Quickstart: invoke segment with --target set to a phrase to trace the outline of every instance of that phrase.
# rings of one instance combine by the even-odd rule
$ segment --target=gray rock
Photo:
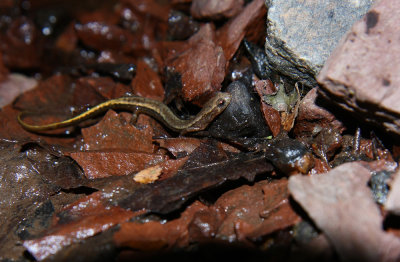
[[[400,0],[381,0],[366,14],[364,18],[357,22],[337,46],[321,71],[317,78],[321,86],[321,93],[333,100],[339,105],[353,112],[365,121],[371,122],[389,131],[400,134],[400,38]]]
[[[321,69],[329,55],[341,38],[353,24],[367,12],[374,0],[360,0],[356,1],[348,0],[339,1],[335,0],[316,1],[284,0],[265,0],[268,7],[268,15],[267,22],[268,24],[265,50],[269,60],[269,67],[273,70],[295,81],[299,81],[310,87],[316,86],[315,77]]]

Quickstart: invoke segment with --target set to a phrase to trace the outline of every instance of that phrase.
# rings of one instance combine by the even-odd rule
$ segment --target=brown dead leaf
[[[181,157],[189,154],[193,152],[201,143],[205,142],[205,140],[191,137],[177,137],[179,138],[175,138],[157,139],[155,140],[159,145],[161,148],[165,148],[166,149],[175,157]],[[236,148],[228,144],[219,142],[219,143],[222,147],[223,150],[228,152],[235,153],[239,153],[240,151]]]
[[[75,160],[80,165],[84,171],[85,175],[88,179],[102,178],[112,176],[121,176],[140,171],[150,166],[159,164],[165,161],[168,157],[161,155],[144,153],[109,150],[110,151],[94,151],[72,152],[68,155]]]
[[[284,179],[272,182],[266,181],[261,181],[251,186],[243,186],[228,192],[221,196],[214,205],[209,209],[216,213],[216,215],[210,215],[220,218],[219,225],[217,231],[217,238],[242,241],[249,239],[256,240],[275,231],[291,226],[300,221],[299,217],[291,208],[288,200],[287,183],[287,179]]]
[[[32,113],[32,117],[27,117],[24,121],[33,124],[40,124],[63,120],[70,118],[75,113],[79,112],[89,104],[94,105],[104,101],[104,97],[102,97],[92,85],[88,84],[91,78],[86,78],[86,81],[79,81],[75,82],[69,77],[65,75],[56,75],[38,83],[38,87],[26,92],[15,101],[14,106],[17,110],[7,109],[8,112],[0,112],[7,117],[3,120],[8,123],[3,126],[4,138],[8,137],[21,138],[41,139],[49,143],[70,146],[76,138],[65,136],[65,129],[51,131],[50,134],[57,134],[60,136],[50,136],[40,135],[25,131],[18,123],[16,119],[18,111],[25,111]]]
[[[114,240],[119,247],[128,247],[141,250],[159,250],[163,248],[178,247],[185,247],[189,242],[189,237],[188,226],[193,217],[196,213],[207,209],[207,206],[197,201],[192,204],[181,214],[180,218],[165,223],[161,223],[157,221],[152,221],[145,223],[126,223],[122,224],[120,230],[114,234]]]
[[[137,69],[136,76],[131,83],[132,89],[135,95],[155,99],[163,102],[164,96],[164,91],[162,83],[158,74],[151,69],[143,60],[139,60],[137,64]]]
[[[331,168],[327,162],[322,160],[318,158],[314,158],[314,166],[311,170],[310,169],[308,174],[311,175],[322,174],[327,172],[332,169]]]
[[[221,28],[217,31],[217,44],[222,47],[225,57],[226,61],[230,61],[233,56],[236,52],[245,35],[249,28],[250,28],[254,25],[257,20],[263,20],[262,18],[266,13],[266,9],[265,4],[263,0],[254,0],[245,7],[237,16],[232,19]]]
[[[6,105],[0,112],[0,138],[12,141],[35,141],[40,140],[44,141],[49,144],[61,145],[67,148],[72,148],[76,143],[76,139],[72,137],[64,137],[64,138],[48,136],[43,136],[30,132],[26,131],[17,121],[17,116],[20,112],[20,110],[16,110],[10,105]]]
[[[0,50],[3,55],[3,61],[7,68],[31,69],[39,67],[44,49],[44,43],[40,31],[32,20],[26,16],[17,16],[10,20],[11,24],[8,24],[5,28],[6,32],[1,34],[0,39],[2,43]],[[25,40],[29,38],[29,42]]]
[[[168,2],[160,2],[152,0],[123,0],[120,2],[124,3],[129,4],[133,9],[146,15],[149,15],[158,20],[160,20],[165,23],[168,19],[168,15],[170,11],[170,7]]]
[[[201,27],[199,31],[188,40],[188,45],[187,49],[171,62],[171,66],[173,66],[177,72],[181,73],[183,97],[188,101],[197,100],[204,97],[208,98],[208,96],[221,88],[221,84],[225,76],[225,71],[226,61],[221,47],[214,43],[215,36],[214,27],[210,24],[206,24]]]
[[[95,91],[107,100],[117,98],[124,96],[129,93],[132,93],[132,90],[130,86],[115,82],[112,78],[108,77],[80,77],[76,83],[78,89],[86,89]],[[90,97],[83,97],[86,101],[82,101],[82,104],[91,102]],[[82,97],[79,97],[75,99],[77,100]],[[93,107],[97,104],[92,104]]]
[[[0,50],[0,81],[2,81],[6,80],[8,75],[9,75],[10,72],[9,71],[5,66],[3,60],[3,55]]]
[[[281,118],[279,112],[271,106],[267,104],[262,102],[261,105],[261,110],[263,114],[267,124],[273,135],[275,137],[280,133],[281,129]],[[276,90],[275,86],[273,84],[270,80],[259,80],[255,82],[255,88],[259,96],[262,97],[265,95],[269,95],[274,93]]]
[[[320,97],[318,97],[318,88],[314,88],[310,90],[302,100],[299,107],[299,111],[295,126],[293,131],[295,132],[296,136],[312,135],[315,130],[323,128],[331,128],[335,129],[341,133],[344,129],[343,124],[339,121],[336,118],[333,114],[326,109],[317,104],[317,102]]]
[[[284,131],[289,132],[293,128],[295,120],[298,114],[298,110],[300,103],[301,99],[299,90],[296,82],[295,87],[290,93],[286,93],[283,81],[281,79],[281,83],[275,85],[277,91],[275,93],[263,95],[262,98],[263,102],[270,106],[274,109],[279,112],[280,116],[281,126]]]
[[[70,23],[66,28],[66,30],[59,36],[58,37],[55,43],[56,48],[57,48],[66,52],[72,52],[76,47],[78,40],[76,32],[74,28],[74,23]]]
[[[175,157],[179,157],[183,155],[187,155],[191,153],[200,145],[202,141],[201,140],[197,138],[185,137],[177,137],[179,138],[174,138],[160,139],[154,140],[158,143],[161,148],[165,148],[166,149]]]
[[[81,186],[86,182],[77,166],[73,164],[71,159],[64,157],[52,154],[52,151],[35,143],[25,143],[7,142],[3,140],[0,143],[0,178],[1,182],[0,191],[0,256],[2,260],[5,257],[11,258],[17,260],[24,250],[22,246],[14,244],[20,241],[29,238],[39,233],[46,228],[54,211],[54,205],[49,199],[53,196],[58,194],[61,189],[67,190]]]
[[[138,56],[151,52],[157,44],[157,40],[161,39],[165,39],[168,27],[168,19],[170,11],[170,5],[168,1],[164,2],[149,0],[121,0],[120,2],[123,7],[119,10],[122,21],[125,27],[134,29],[133,40],[132,38],[133,43],[125,45],[126,50],[131,50]]]
[[[139,116],[136,126],[143,128],[136,128],[131,122],[131,115],[128,113],[117,114],[114,110],[109,110],[101,121],[97,124],[87,128],[82,129],[82,133],[85,143],[85,150],[93,150],[116,149],[138,152],[151,153],[155,152],[155,147],[152,142],[152,138],[154,135],[153,131],[149,123],[146,119]]]
[[[76,32],[79,39],[81,41],[86,45],[96,50],[122,50],[126,52],[131,50],[132,43],[133,39],[133,35],[129,33],[129,31],[122,28],[116,25],[105,23],[107,22],[92,21],[87,23],[81,24],[76,24],[75,27]]]
[[[99,196],[102,194],[92,194],[91,196],[82,199],[72,204],[65,208],[64,212],[70,212],[69,222],[67,219],[67,214],[63,213],[63,222],[55,225],[41,237],[36,239],[24,241],[23,246],[38,260],[42,260],[56,253],[75,242],[81,240],[91,237],[108,229],[120,223],[124,222],[140,213],[136,213],[117,207],[104,207]]]
[[[160,179],[166,179],[173,176],[184,164],[187,161],[188,157],[181,157],[183,158],[175,159],[169,159],[160,164],[160,165],[162,168],[162,175]]]

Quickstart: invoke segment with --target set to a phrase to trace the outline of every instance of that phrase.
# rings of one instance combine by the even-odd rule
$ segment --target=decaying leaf
[[[263,95],[263,101],[269,105],[270,105],[276,110],[280,113],[281,119],[281,124],[284,130],[288,132],[293,128],[295,119],[296,119],[301,99],[300,98],[300,93],[298,88],[298,84],[295,85],[295,89],[288,94],[286,93],[283,81],[281,81],[277,87],[277,91],[275,94],[267,95]]]
[[[273,60],[267,58],[264,47],[267,9],[264,0],[197,1],[185,0],[162,1],[150,0],[83,1],[29,1],[29,9],[18,1],[4,0],[0,2],[0,89],[0,164],[0,261],[142,261],[146,258],[181,261],[180,257],[201,260],[308,261],[307,253],[325,254],[328,260],[398,261],[400,256],[399,205],[398,140],[364,126],[362,121],[357,122],[342,115],[320,96],[315,87],[300,101],[299,86],[281,82],[276,85],[273,81],[280,76]],[[135,95],[162,101],[180,119],[193,119],[207,100],[220,90],[231,94],[229,106],[201,132],[180,135],[162,125],[174,120],[155,104],[152,112],[141,112],[136,120],[128,111],[136,108],[118,108],[63,129],[40,133],[27,132],[16,120],[17,114],[25,110],[27,123],[38,125],[67,119],[110,99]],[[375,98],[386,94],[373,91],[357,93],[358,101],[341,95],[342,86],[349,86],[346,79],[340,84],[334,104],[352,104],[360,116],[374,115],[376,103],[362,103],[362,96]],[[396,21],[381,8],[378,14],[369,12],[359,25],[367,33],[349,37],[347,41],[378,35],[385,19]],[[375,79],[387,92],[396,90],[394,74]],[[23,93],[18,87],[20,83],[27,88],[36,87]],[[353,74],[354,82],[369,83]],[[392,113],[391,123],[398,123],[398,115]],[[342,163],[361,160],[370,162]],[[209,10],[200,10],[205,3]],[[383,0],[383,4],[397,0]],[[372,200],[371,190],[378,204]]]

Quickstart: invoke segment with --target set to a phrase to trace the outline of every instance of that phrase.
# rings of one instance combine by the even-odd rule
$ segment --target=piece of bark
[[[224,161],[214,161],[210,163],[187,169],[182,168],[171,179],[160,180],[150,185],[143,185],[139,188],[134,190],[129,189],[130,185],[121,185],[121,188],[126,186],[126,190],[121,190],[118,194],[111,194],[109,201],[118,203],[119,206],[132,210],[139,210],[145,208],[154,212],[166,214],[179,208],[189,199],[208,189],[214,188],[229,180],[236,180],[242,177],[251,181],[258,174],[267,172],[272,170],[272,166],[266,162],[262,155],[251,154],[240,154],[236,157],[230,158]],[[112,187],[106,191],[114,191]]]

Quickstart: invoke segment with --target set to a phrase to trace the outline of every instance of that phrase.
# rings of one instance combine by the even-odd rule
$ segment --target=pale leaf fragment
[[[158,179],[162,172],[162,167],[161,167],[158,165],[157,165],[145,169],[137,173],[134,177],[134,181],[140,183],[145,184],[152,183]]]

